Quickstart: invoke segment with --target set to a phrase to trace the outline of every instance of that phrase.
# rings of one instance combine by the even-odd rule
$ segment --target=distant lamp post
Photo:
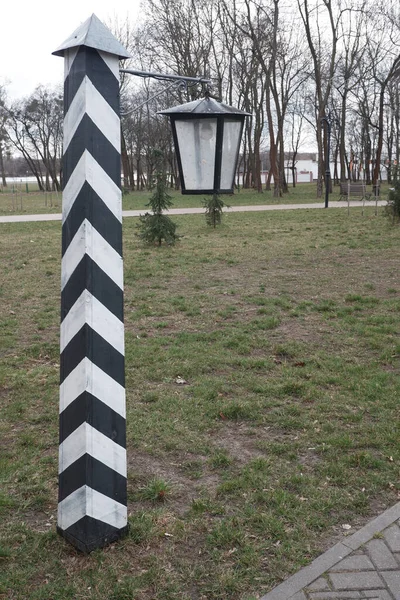
[[[170,117],[182,190],[182,194],[228,194],[233,193],[235,175],[245,117],[250,114],[219,102],[206,95],[204,98],[158,112]]]

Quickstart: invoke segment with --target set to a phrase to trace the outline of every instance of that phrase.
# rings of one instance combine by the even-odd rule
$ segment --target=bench
[[[347,198],[348,204],[348,211],[350,206],[350,198],[353,197],[360,198],[363,202],[362,215],[364,215],[364,206],[365,200],[375,199],[376,203],[375,214],[377,214],[377,201],[380,194],[380,184],[373,186],[372,191],[367,191],[365,183],[361,182],[340,182],[340,195],[339,200],[342,200],[343,198]]]
[[[360,198],[363,200],[370,200],[372,193],[366,191],[366,185],[363,183],[341,182],[340,185],[340,196],[339,201],[346,197],[349,201],[351,197],[355,197]]]

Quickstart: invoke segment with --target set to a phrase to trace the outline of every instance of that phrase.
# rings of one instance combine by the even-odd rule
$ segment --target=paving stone
[[[354,534],[345,538],[316,559],[309,565],[290,577],[260,599],[263,600],[400,600],[400,501]]]
[[[387,510],[376,518],[371,521],[360,530],[351,536],[343,540],[342,543],[354,550],[359,548],[363,544],[369,541],[375,534],[380,532],[391,525],[400,518],[400,502],[399,502]]]
[[[329,584],[326,578],[324,577],[320,577],[309,585],[307,587],[308,590],[313,591],[317,591],[330,590]]]
[[[386,529],[382,532],[386,541],[392,552],[400,552],[400,528],[396,523]]]
[[[394,569],[398,568],[398,564],[388,547],[383,540],[379,539],[372,539],[365,546],[370,557],[378,569]]]
[[[381,571],[381,575],[387,584],[391,593],[394,595],[395,600],[400,600],[400,571]]]
[[[334,591],[326,592],[322,591],[320,592],[315,592],[309,593],[310,600],[324,600],[347,599],[357,599],[361,598],[360,592],[352,590],[353,591]]]
[[[289,600],[307,600],[307,598],[304,592],[302,591],[300,591],[298,592],[292,596],[291,596]]]
[[[368,556],[361,554],[355,554],[357,555],[352,555],[346,558],[335,565],[330,570],[330,572],[353,571],[365,571],[374,570],[374,566],[368,557]]]
[[[392,600],[391,596],[386,589],[382,589],[380,590],[367,590],[363,591],[362,596],[371,600],[376,600],[374,599],[383,600]]]
[[[355,590],[372,589],[383,588],[384,584],[377,573],[373,571],[365,571],[363,572],[339,573],[330,573],[329,577],[333,585],[334,589],[341,590]]]
[[[315,580],[335,564],[351,553],[351,549],[345,546],[341,543],[338,543],[323,554],[318,557],[309,565],[297,572],[260,599],[261,600],[286,600]]]

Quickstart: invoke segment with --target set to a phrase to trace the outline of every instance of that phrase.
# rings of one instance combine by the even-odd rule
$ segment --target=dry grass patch
[[[327,210],[227,215],[221,228],[210,231],[202,216],[176,217],[182,238],[175,248],[142,246],[135,235],[135,219],[124,220],[127,415],[130,533],[127,538],[102,551],[83,557],[54,533],[57,493],[60,234],[59,223],[1,225],[0,336],[1,455],[0,598],[43,600],[126,600],[253,599],[262,595],[343,535],[342,522],[358,526],[398,499],[398,432],[400,298],[398,290],[399,234],[382,216],[361,217],[360,211]]]

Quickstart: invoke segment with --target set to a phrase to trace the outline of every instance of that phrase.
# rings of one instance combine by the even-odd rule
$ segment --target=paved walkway
[[[263,600],[350,600],[356,599],[375,600],[400,600],[400,501],[352,535],[347,536],[322,555],[261,598]]]
[[[283,210],[306,209],[320,209],[324,208],[324,203],[305,203],[303,204],[276,204],[264,205],[236,206],[224,209],[224,212],[247,212],[270,211]],[[61,221],[62,214],[35,214],[33,215],[20,215],[0,216],[0,223],[17,222]],[[172,215],[195,214],[200,214],[204,213],[204,208],[200,207],[196,208],[183,208],[169,209],[168,214]],[[147,212],[144,210],[135,210],[123,211],[123,217],[137,217]],[[348,208],[347,202],[332,201],[328,204],[330,208]],[[350,201],[350,207],[359,207],[363,206],[363,201]],[[370,210],[375,207],[375,202],[369,204],[365,203],[365,207]],[[388,203],[382,200],[377,202],[377,206],[384,206]]]

